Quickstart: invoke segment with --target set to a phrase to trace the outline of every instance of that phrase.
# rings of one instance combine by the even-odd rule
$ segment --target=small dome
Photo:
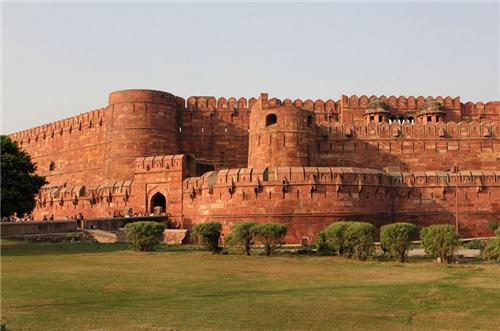
[[[378,113],[382,112],[387,113],[389,108],[387,104],[383,101],[382,100],[377,98],[369,102],[365,110],[365,113]]]
[[[428,100],[427,100],[423,108],[418,112],[419,114],[438,113],[443,113],[443,105],[439,102],[435,100],[430,99]]]

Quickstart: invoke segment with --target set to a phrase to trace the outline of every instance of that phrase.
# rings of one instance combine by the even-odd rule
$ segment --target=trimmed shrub
[[[125,231],[127,235],[128,239],[130,243],[136,250],[143,251],[150,251],[154,249],[154,246],[159,244],[163,239],[164,225],[160,223],[144,221],[140,222],[129,223],[125,225]]]
[[[326,231],[324,230],[318,233],[316,237],[316,241],[315,242],[317,250],[317,254],[322,255],[331,255],[334,253],[328,241],[328,237]]]
[[[343,255],[346,249],[345,232],[348,227],[352,222],[341,221],[332,224],[323,231],[326,233],[326,244],[334,255]]]
[[[276,247],[284,243],[284,238],[287,232],[287,227],[281,224],[265,223],[263,224],[258,224],[252,227],[253,238],[257,241],[264,245],[265,255],[270,256]]]
[[[490,220],[488,224],[489,228],[493,231],[497,231],[499,229],[499,225],[497,221],[495,220]]]
[[[478,249],[482,251],[484,250],[485,246],[485,241],[483,240],[474,239],[467,242],[462,245],[464,248],[471,249]]]
[[[417,228],[414,224],[401,222],[399,223],[395,223],[382,226],[380,232],[381,241],[381,245],[383,250],[389,253],[389,255],[396,259],[400,262],[404,262],[410,247],[411,240],[417,235]]]
[[[241,222],[243,223],[238,223],[233,226],[232,231],[228,240],[227,240],[230,244],[235,245],[242,247],[247,256],[251,255],[251,246],[253,242],[252,228],[257,224],[253,222]]]
[[[482,256],[484,259],[496,261],[500,262],[500,237],[496,237],[498,238],[491,239],[487,241],[484,249],[482,253]]]
[[[217,222],[207,222],[194,225],[192,229],[191,235],[195,243],[200,244],[204,246],[210,251],[214,253],[219,253],[221,249],[219,245],[221,234],[222,225]]]
[[[500,237],[500,228],[498,228],[495,232],[496,236],[499,237]]]
[[[372,224],[364,222],[350,222],[345,231],[345,255],[350,258],[350,257],[355,256],[359,260],[363,261],[372,255],[375,247],[374,243],[375,233],[375,228]]]
[[[453,225],[443,224],[438,225],[433,225],[422,228],[420,235],[423,247],[426,253],[434,257],[439,259],[441,263],[449,263],[452,261],[454,254],[460,243],[460,238],[455,232]]]

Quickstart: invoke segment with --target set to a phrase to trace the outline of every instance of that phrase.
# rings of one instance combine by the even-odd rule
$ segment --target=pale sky
[[[463,102],[500,100],[499,3],[445,3],[397,4],[393,3],[269,4],[175,4],[162,3],[146,4],[130,3],[92,4],[58,3],[52,4],[2,3],[2,114],[1,133],[10,133],[69,117],[104,106],[110,91],[135,88],[163,90],[185,98],[194,95],[251,97],[267,91],[272,98],[337,99],[343,94],[350,95],[460,96]]]

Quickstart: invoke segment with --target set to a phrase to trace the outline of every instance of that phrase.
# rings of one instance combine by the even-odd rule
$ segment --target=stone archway
[[[162,193],[158,192],[151,197],[150,204],[150,213],[159,213],[154,211],[160,209],[159,212],[161,213],[165,213],[166,211],[166,198]]]

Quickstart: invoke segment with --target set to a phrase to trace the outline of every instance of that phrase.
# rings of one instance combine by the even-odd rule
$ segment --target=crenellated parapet
[[[361,198],[388,201],[395,199],[429,199],[429,194],[444,197],[450,193],[456,194],[457,188],[470,194],[469,199],[481,198],[472,194],[487,193],[487,199],[494,199],[500,188],[500,171],[468,170],[456,172],[432,171],[400,172],[387,172],[374,169],[346,167],[271,167],[269,168],[248,168],[230,169],[209,172],[200,177],[192,177],[183,181],[183,191],[190,203],[203,203],[207,201],[221,199],[227,201],[231,200],[272,199],[279,201],[283,199],[314,199],[318,201],[336,199],[346,199],[357,200]],[[364,211],[360,209],[355,212]]]
[[[435,97],[430,96],[426,97],[422,96],[398,96],[400,97],[392,96],[387,97],[386,95],[378,96],[373,95],[369,97],[365,95],[359,96],[355,95],[347,96],[342,94],[340,101],[342,107],[347,108],[366,108],[370,102],[379,99],[387,104],[391,109],[406,110],[417,110],[422,109],[428,100],[434,100],[442,104],[444,109],[460,109],[461,106],[460,97],[450,97],[452,96],[443,97],[439,96]]]
[[[101,128],[105,125],[106,117],[106,108],[101,108],[89,112],[83,113],[79,115],[61,120],[48,124],[17,132],[10,135],[10,138],[18,142],[20,146],[28,146],[31,144],[43,141],[49,143],[52,138],[63,137],[70,134],[83,134],[92,129]]]
[[[187,100],[184,106],[186,110],[215,111],[249,111],[257,103],[258,99],[253,97],[247,99],[243,97],[239,98],[232,97],[228,98],[222,97],[218,98],[211,96],[190,96]],[[314,101],[310,99],[303,100],[299,99],[292,100],[287,98],[282,100],[277,98],[272,98],[267,101],[269,107],[273,108],[282,106],[285,107],[293,106],[297,108],[315,112],[336,112],[338,108],[337,102],[331,99],[325,101],[320,99]]]
[[[132,193],[132,188],[133,180],[123,180],[121,181],[114,181],[94,184],[73,186],[68,186],[66,183],[62,184],[57,184],[51,183],[42,187],[36,198],[36,207],[41,209],[66,210],[70,211],[73,209],[81,208],[86,205],[91,208],[103,204],[110,204],[119,201],[122,203],[127,202]]]
[[[163,155],[159,156],[144,157],[136,158],[134,164],[134,173],[142,173],[175,170],[182,170],[184,165],[183,162],[186,155]]]
[[[390,124],[386,122],[382,123],[370,123],[366,125],[354,126],[347,124],[338,124],[334,125],[334,132],[344,134],[352,129],[356,136],[368,138],[398,138],[402,139],[439,138],[500,138],[500,123],[496,121],[486,121],[480,122],[476,121],[466,122],[456,122],[420,123],[410,123],[406,121],[403,123],[395,122]]]

